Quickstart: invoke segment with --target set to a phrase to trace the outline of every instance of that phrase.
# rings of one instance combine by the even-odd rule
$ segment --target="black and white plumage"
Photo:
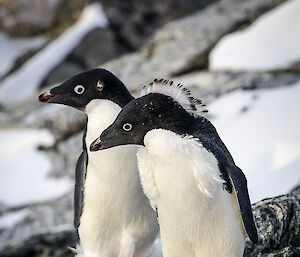
[[[255,244],[258,240],[257,232],[253,218],[247,187],[247,182],[243,173],[235,164],[232,157],[213,126],[203,115],[204,107],[200,101],[191,97],[189,92],[180,85],[174,85],[172,81],[162,80],[156,80],[143,89],[142,97],[132,101],[123,108],[112,125],[107,128],[93,143],[90,147],[93,151],[104,149],[120,145],[132,144],[143,145],[138,152],[139,171],[144,191],[148,197],[153,207],[157,208],[161,234],[164,257],[175,256],[218,256],[235,257],[243,255],[246,233]]]
[[[83,151],[77,162],[76,169],[76,178],[74,199],[75,207],[74,224],[78,232],[81,244],[79,256],[92,257],[96,256],[107,257],[113,256],[126,257],[160,256],[161,250],[152,246],[159,231],[156,216],[141,188],[138,173],[135,146],[124,146],[97,153],[92,153],[86,148],[99,133],[105,129],[112,123],[123,106],[134,99],[121,81],[111,73],[103,69],[92,69],[75,75],[58,86],[41,95],[38,99],[43,102],[64,104],[85,111],[88,117],[83,139]]]

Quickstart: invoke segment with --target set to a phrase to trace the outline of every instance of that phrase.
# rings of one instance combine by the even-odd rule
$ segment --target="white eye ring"
[[[132,128],[132,124],[128,123],[125,123],[123,126],[123,130],[128,131],[130,131]]]
[[[84,93],[85,89],[82,85],[77,85],[77,87],[76,85],[74,89],[75,93],[80,94]]]

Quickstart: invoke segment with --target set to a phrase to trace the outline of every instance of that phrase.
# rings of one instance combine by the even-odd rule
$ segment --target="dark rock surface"
[[[56,233],[47,233],[33,236],[33,237],[13,247],[8,247],[4,249],[0,252],[0,257],[61,257],[70,257],[75,255],[67,247],[75,245],[76,237],[74,231],[70,230],[66,230]]]
[[[271,256],[277,257],[292,256],[299,256],[300,252],[300,189],[295,189],[290,194],[266,199],[258,202],[253,205],[253,212],[257,226],[259,237],[259,243],[255,245],[247,239],[245,252],[244,256]]]

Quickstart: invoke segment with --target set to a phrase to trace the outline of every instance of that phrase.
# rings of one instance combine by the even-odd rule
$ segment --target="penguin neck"
[[[103,131],[110,125],[111,125],[121,110],[121,107],[117,104],[109,100],[99,99],[94,99],[86,106],[85,111],[88,117],[87,129],[86,138],[86,144],[89,149],[89,145],[98,137],[99,137],[102,132]]]

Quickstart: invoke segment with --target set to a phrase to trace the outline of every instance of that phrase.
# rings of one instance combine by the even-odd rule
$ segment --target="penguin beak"
[[[94,140],[90,146],[90,151],[93,152],[98,151],[103,149],[103,145],[101,139],[100,141],[100,137],[99,137],[95,140]]]
[[[39,96],[39,101],[41,102],[45,102],[43,103],[47,102],[51,102],[49,101],[55,96],[57,95],[53,94],[49,91],[45,93],[44,93]]]

